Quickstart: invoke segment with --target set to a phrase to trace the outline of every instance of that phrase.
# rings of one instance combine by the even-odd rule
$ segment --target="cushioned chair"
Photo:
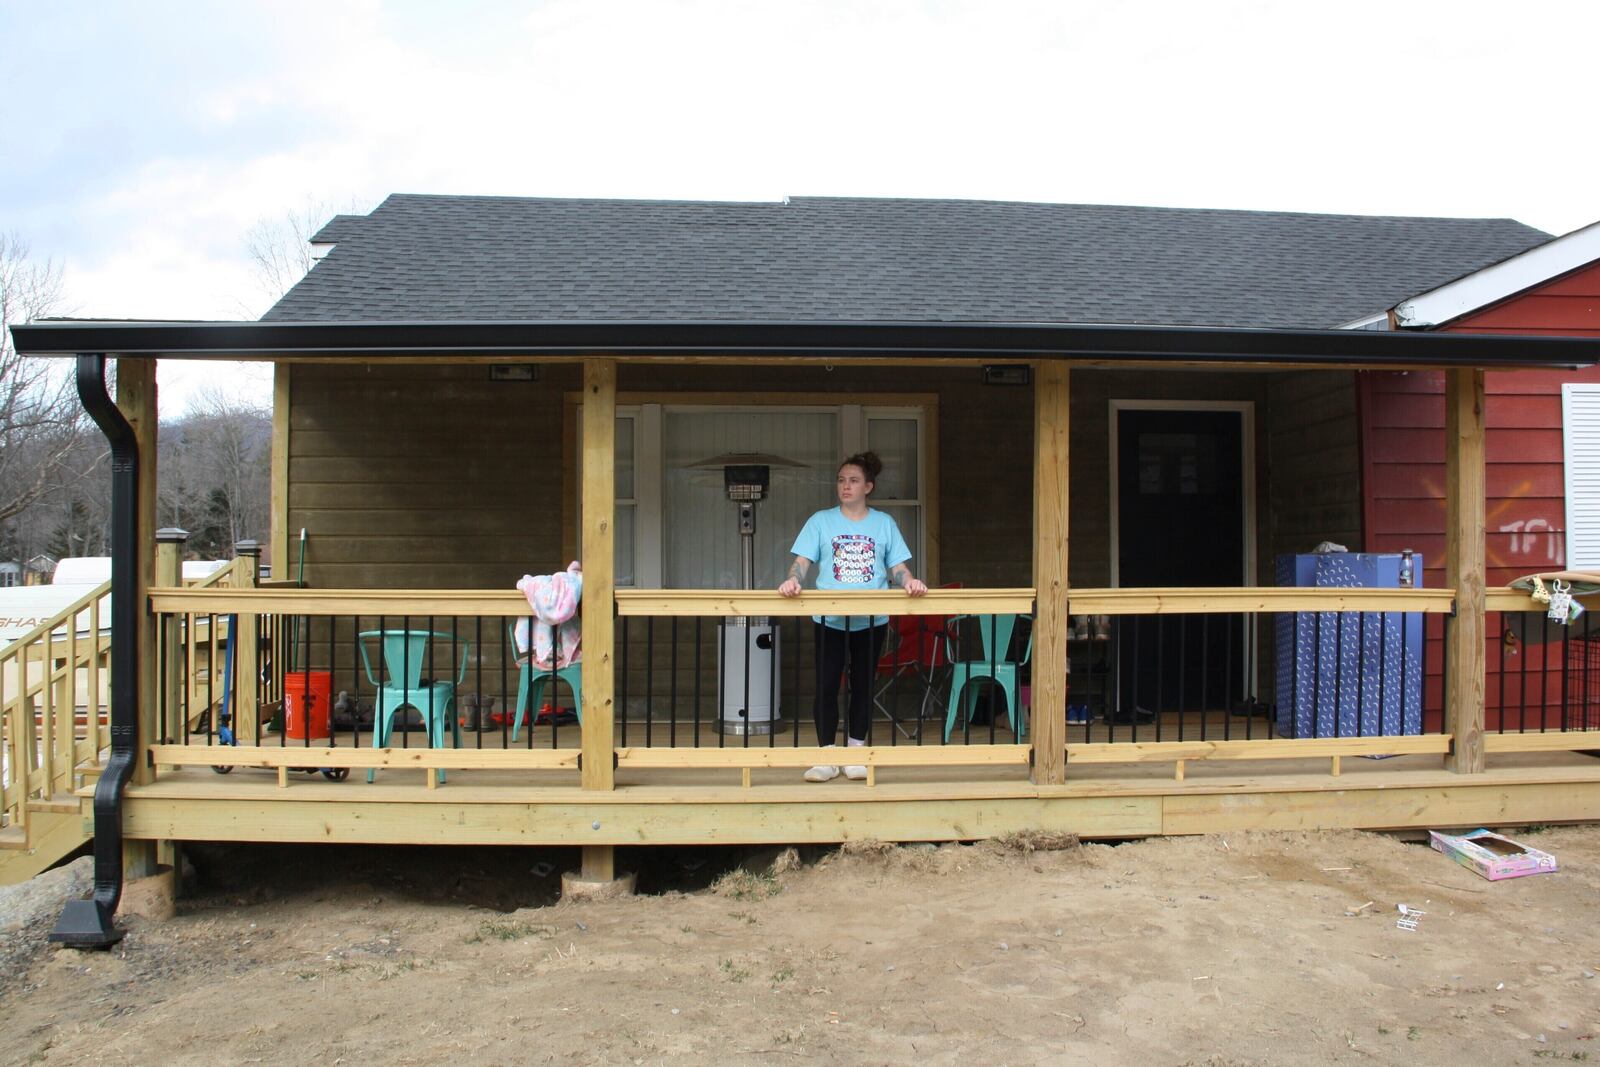
[[[1020,661],[1007,659],[1018,615],[985,615],[953,616],[946,637],[946,653],[951,662],[951,676],[944,738],[947,742],[957,720],[958,710],[964,710],[965,721],[970,722],[980,697],[978,682],[987,679],[991,686],[998,686],[1006,697],[1006,710],[1018,739],[1027,735],[1027,720],[1020,710],[1018,680],[1019,668],[1030,659],[1032,638],[1030,630]],[[965,620],[977,627],[980,636],[981,658],[961,659],[961,623]]]
[[[449,722],[454,746],[459,746],[459,725],[454,714],[455,687],[463,680],[471,644],[451,633],[421,630],[380,630],[361,632],[358,647],[363,668],[376,693],[373,733],[373,748],[388,747],[396,714],[409,707],[418,710],[428,734],[430,748],[444,748],[444,725]],[[431,664],[430,644],[436,641],[448,648],[460,647],[461,657],[450,681],[423,679],[423,668]],[[382,665],[382,678],[374,671],[368,649],[369,642],[379,645]],[[441,768],[437,779],[444,783],[446,776]],[[370,768],[366,780],[373,781],[375,772]]]
[[[547,670],[532,671],[531,657],[520,661],[516,705],[516,712],[511,739],[515,742],[530,708],[538,707],[546,685],[550,682],[553,673]],[[574,707],[580,726],[582,722],[581,676],[581,663],[573,663],[566,667],[558,668],[553,674],[556,679],[566,683],[573,695]],[[510,624],[512,647],[515,648],[515,624]],[[552,702],[556,698],[553,691]]]

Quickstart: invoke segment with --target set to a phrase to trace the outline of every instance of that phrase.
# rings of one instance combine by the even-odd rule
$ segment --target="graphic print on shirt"
[[[839,534],[832,539],[833,557],[833,576],[835,581],[845,585],[871,585],[874,576],[875,542],[871,536],[862,534]]]

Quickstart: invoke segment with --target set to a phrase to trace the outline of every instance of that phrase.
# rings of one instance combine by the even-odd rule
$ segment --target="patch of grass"
[[[471,944],[494,940],[507,941],[535,938],[543,939],[553,936],[555,929],[546,925],[535,925],[530,923],[496,919],[490,919],[480,923],[475,933],[466,939],[466,943]]]
[[[1554,824],[1540,823],[1536,823],[1525,826],[1521,832],[1524,835],[1535,835],[1545,833],[1555,829]]]
[[[1421,1036],[1421,1028],[1416,1026],[1410,1026],[1407,1031],[1407,1039],[1413,1041],[1420,1040]]]
[[[748,912],[740,911],[730,913],[730,917],[736,920],[742,921],[748,925],[755,925],[759,922],[756,916]]]
[[[774,972],[771,978],[772,983],[775,987],[793,978],[794,974],[794,967],[787,965]]]
[[[694,932],[691,926],[685,924],[680,926],[680,932],[687,934],[691,934]]]
[[[719,968],[726,979],[731,982],[740,983],[750,977],[750,971],[736,965],[732,958],[721,960]]]
[[[770,873],[754,873],[741,869],[736,869],[720,877],[712,886],[713,891],[721,895],[731,897],[736,900],[756,900],[767,899],[781,892],[782,886],[776,875]]]
[[[1384,1036],[1388,1035],[1392,1032],[1386,1027],[1379,1025],[1377,1028],[1377,1033]]]
[[[1560,1060],[1587,1061],[1590,1057],[1590,1053],[1586,1051],[1573,1051],[1569,1053],[1560,1050],[1548,1049],[1537,1049],[1533,1051],[1534,1058],[1544,1058]]]

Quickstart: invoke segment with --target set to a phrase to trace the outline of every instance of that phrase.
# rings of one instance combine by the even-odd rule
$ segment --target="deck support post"
[[[586,790],[611,791],[615,786],[614,739],[613,731],[615,580],[615,440],[617,365],[614,358],[586,358],[583,367],[583,398],[581,432],[582,460],[581,510],[582,514],[581,559],[584,571],[582,688],[583,699],[581,787]],[[581,871],[563,877],[563,895],[591,896],[632,890],[632,879],[617,879],[613,845],[584,845]],[[594,829],[602,828],[603,813],[594,820]]]
[[[129,783],[146,784],[155,781],[155,769],[143,756],[144,747],[160,737],[157,696],[158,678],[154,668],[157,646],[156,619],[146,606],[149,589],[155,584],[158,420],[155,358],[117,359],[117,405],[133,430],[138,451],[139,473],[135,505],[137,520],[135,599],[138,615],[136,652],[139,669],[137,697],[139,747]],[[124,875],[129,880],[154,876],[158,870],[158,842],[124,839]]]
[[[1035,370],[1034,582],[1036,593],[1033,633],[1031,702],[1031,741],[1034,751],[1032,781],[1042,784],[1059,784],[1066,781],[1065,727],[1068,678],[1068,477],[1070,406],[1070,383],[1068,366],[1056,361],[1040,361]]]
[[[1453,736],[1452,748],[1445,758],[1446,769],[1465,774],[1481,773],[1485,769],[1486,555],[1484,526],[1486,515],[1485,423],[1485,372],[1477,367],[1446,370],[1446,584],[1455,590],[1455,614],[1446,628],[1447,677],[1444,729]]]
[[[289,563],[288,496],[290,440],[291,378],[293,364],[274,362],[272,426],[270,465],[269,540],[273,580],[283,580],[290,577]]]

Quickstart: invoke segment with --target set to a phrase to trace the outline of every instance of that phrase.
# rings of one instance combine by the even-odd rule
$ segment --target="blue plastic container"
[[[1277,733],[1285,737],[1304,738],[1413,735],[1422,733],[1424,615],[1414,612],[1303,612],[1278,614],[1275,632]],[[1420,554],[1339,553],[1278,556],[1275,577],[1280,586],[1339,588],[1395,588],[1422,584],[1423,559]]]

